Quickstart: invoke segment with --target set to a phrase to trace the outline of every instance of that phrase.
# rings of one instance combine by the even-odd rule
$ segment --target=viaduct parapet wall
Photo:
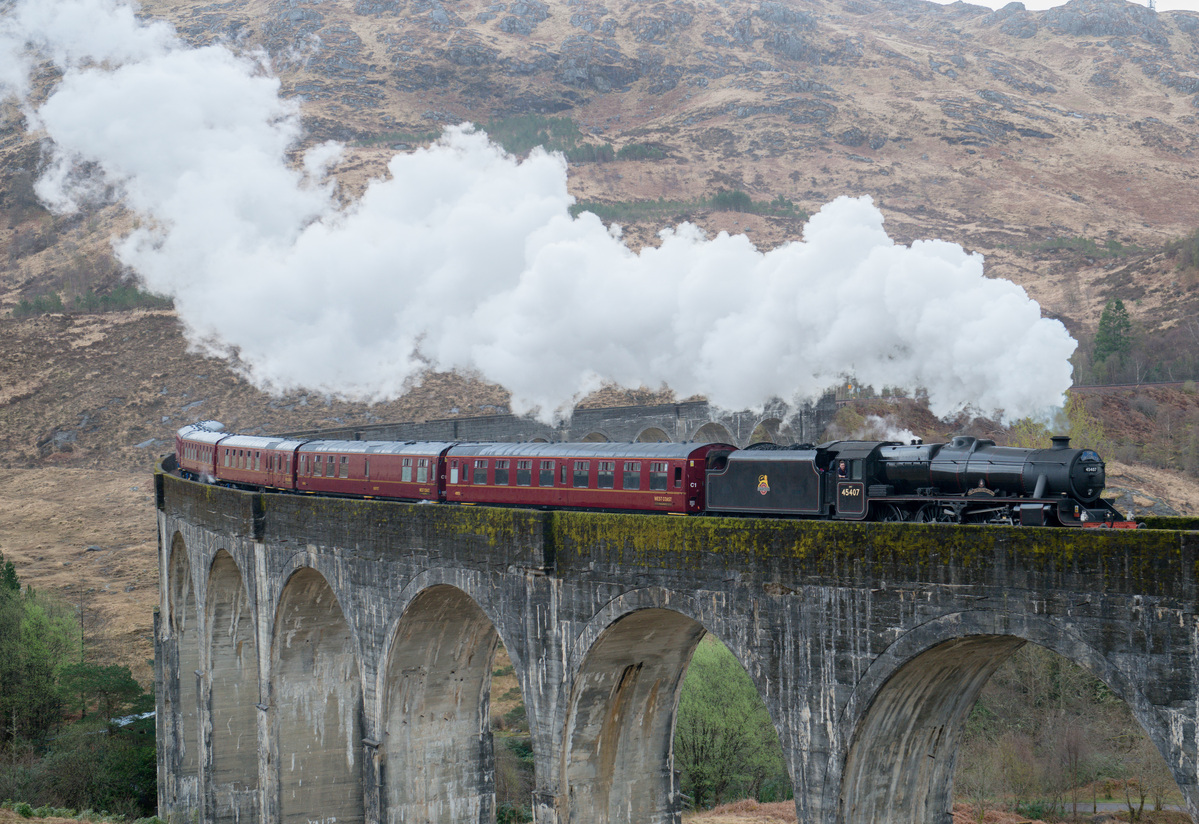
[[[699,638],[710,631],[732,650],[758,687],[781,739],[801,822],[948,823],[956,750],[968,712],[988,676],[1022,643],[1038,643],[1085,667],[1125,700],[1167,760],[1194,819],[1199,808],[1196,765],[1199,664],[1195,579],[1199,533],[1160,530],[1084,531],[906,524],[862,524],[526,511],[251,493],[192,483],[161,472],[156,476],[162,591],[156,630],[161,815],[179,822],[493,822],[495,774],[487,695],[498,641],[507,648],[524,694],[535,758],[534,813],[538,824],[678,823],[682,803],[671,756],[674,715],[683,674]]]
[[[815,442],[836,413],[836,402],[831,394],[810,405],[795,407],[776,401],[758,411],[731,412],[712,407],[705,401],[648,406],[575,409],[571,418],[556,425],[510,414],[442,419],[412,423],[393,423],[291,432],[278,434],[352,440],[401,440],[515,442],[527,441],[570,442],[597,440],[616,442],[656,441],[718,441],[744,447],[757,440],[785,443]]]

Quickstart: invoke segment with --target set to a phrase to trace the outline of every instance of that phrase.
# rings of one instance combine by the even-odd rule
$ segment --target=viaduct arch
[[[1164,530],[1094,532],[923,524],[863,524],[486,509],[254,493],[204,486],[157,473],[162,613],[156,621],[161,815],[177,821],[364,821],[493,822],[495,762],[488,722],[489,682],[498,642],[508,649],[526,702],[535,759],[534,816],[540,824],[679,821],[680,800],[671,758],[672,732],[682,674],[702,634],[712,632],[737,656],[758,688],[779,732],[801,822],[948,822],[956,747],[966,714],[989,675],[1023,643],[1038,643],[1087,668],[1123,698],[1166,758],[1194,819],[1199,821],[1199,631],[1195,585],[1199,533]]]

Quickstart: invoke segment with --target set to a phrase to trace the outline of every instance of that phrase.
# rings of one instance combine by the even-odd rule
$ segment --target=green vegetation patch
[[[768,216],[789,217],[806,220],[810,215],[781,194],[770,201],[755,201],[744,191],[722,189],[708,197],[690,200],[668,200],[664,199],[607,203],[598,201],[580,201],[571,207],[572,215],[577,216],[583,212],[591,212],[605,221],[632,221],[667,218],[686,219],[694,212],[704,210],[741,212]]]
[[[59,292],[52,292],[29,299],[22,299],[11,313],[14,318],[28,317],[54,313],[72,312],[77,313],[94,313],[124,311],[140,308],[159,309],[172,307],[173,303],[170,299],[144,292],[131,285],[121,285],[106,293],[97,293],[90,289],[64,302]]]
[[[0,556],[0,754],[0,798],[23,799],[10,808],[24,818],[42,818],[52,815],[96,821],[116,821],[153,812],[157,799],[154,719],[141,716],[154,709],[154,695],[143,692],[126,667],[88,662],[78,615],[72,606],[30,587],[22,587],[14,565]],[[118,721],[117,715],[134,714]]]
[[[674,743],[675,764],[680,772],[681,789],[695,807],[712,807],[731,800],[753,798],[761,802],[771,802],[793,797],[778,735],[756,686],[732,653],[712,635],[704,637],[694,652],[683,683],[678,706]]]

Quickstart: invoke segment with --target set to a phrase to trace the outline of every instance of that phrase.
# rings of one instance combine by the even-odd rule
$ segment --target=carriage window
[[[677,488],[682,486],[682,480],[683,470],[682,466],[676,466],[674,472],[674,486]]]
[[[474,464],[474,468],[473,483],[478,484],[487,484],[487,460],[476,460]]]
[[[417,468],[417,483],[424,483],[428,482],[429,466],[429,459],[424,458],[418,459]]]
[[[230,465],[230,450],[226,448],[224,451],[224,466],[227,467]]]
[[[573,487],[587,487],[589,483],[589,461],[574,461]]]
[[[509,485],[509,460],[504,459],[496,460],[495,471],[495,476],[494,481],[495,485],[501,485],[505,486]]]
[[[307,472],[307,456],[303,455],[300,456],[299,473],[301,475],[305,475]]]
[[[568,461],[563,461],[560,468],[560,485],[566,486],[568,482]]]
[[[402,465],[401,482],[412,482],[413,473],[412,472],[412,458],[402,458]]]
[[[364,459],[364,476],[368,481],[370,478],[370,464],[369,457]]]
[[[254,471],[261,471],[261,452],[254,452]]]
[[[614,486],[615,462],[605,461],[601,461],[598,466],[597,477],[597,487],[603,489],[612,489]]]
[[[336,457],[330,454],[326,459],[326,477],[336,477]]]
[[[247,451],[238,450],[238,468],[242,469],[246,469],[248,466]]]
[[[459,470],[457,461],[451,462],[450,479],[450,484],[457,484],[459,481]]]
[[[349,473],[348,469],[349,461],[348,456],[341,456],[340,461],[340,472],[339,474],[341,478],[349,478]]]
[[[667,482],[668,464],[664,462],[651,462],[650,469],[650,490],[665,490],[667,487]]]
[[[532,460],[518,460],[517,465],[517,486],[531,486],[532,474]]]
[[[623,469],[622,488],[628,490],[634,490],[639,489],[640,485],[641,462],[624,462]]]
[[[539,479],[539,485],[545,487],[552,487],[554,484],[554,461],[550,460],[544,460],[540,462]]]

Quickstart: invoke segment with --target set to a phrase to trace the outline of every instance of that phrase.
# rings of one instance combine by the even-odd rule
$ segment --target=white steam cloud
[[[104,0],[0,0],[0,82],[3,92],[24,99],[33,60],[51,59],[64,73],[54,92],[27,117],[53,140],[55,158],[38,191],[57,210],[73,210],[97,188],[118,187],[127,205],[142,216],[142,227],[117,243],[117,253],[152,291],[173,296],[191,340],[212,354],[236,354],[254,383],[276,391],[302,387],[371,401],[397,396],[428,368],[470,370],[511,390],[513,411],[537,410],[546,418],[607,380],[628,387],[667,385],[682,396],[704,394],[717,406],[749,409],[774,398],[809,399],[849,374],[865,384],[924,388],[934,412],[942,416],[968,407],[1018,418],[1061,405],[1076,342],[1014,283],[984,278],[982,258],[941,240],[897,246],[884,230],[882,215],[869,198],[838,198],[812,217],[801,240],[762,253],[742,235],[708,237],[690,223],[661,231],[661,246],[634,253],[591,213],[572,218],[563,159],[540,151],[520,162],[466,127],[448,129],[435,146],[391,159],[388,178],[377,180],[349,207],[340,206],[324,173],[341,149],[330,143],[308,151],[298,169],[286,155],[301,137],[296,103],[282,99],[262,57],[239,56],[223,47],[188,48],[166,25],[139,22],[126,6]]]

